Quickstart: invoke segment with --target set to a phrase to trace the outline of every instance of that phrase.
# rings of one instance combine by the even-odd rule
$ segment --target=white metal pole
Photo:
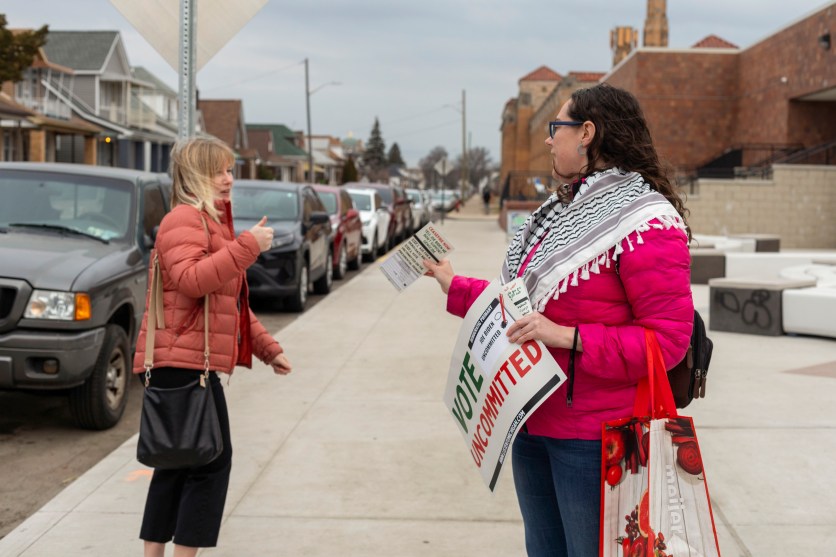
[[[196,47],[196,25],[197,19],[196,14],[198,0],[180,0],[180,45],[179,68],[179,103],[178,138],[183,139],[193,136],[195,132],[196,93],[195,88]]]

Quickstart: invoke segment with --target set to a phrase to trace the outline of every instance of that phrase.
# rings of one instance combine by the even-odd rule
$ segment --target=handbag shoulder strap
[[[162,278],[158,255],[155,249],[152,253],[152,263],[153,271],[151,275],[150,295],[148,304],[144,361],[145,375],[145,387],[150,386],[150,373],[153,366],[155,335],[156,327],[165,328],[163,305],[163,291]],[[204,297],[204,372],[201,376],[200,385],[205,387],[205,382],[208,378],[210,353],[209,342],[209,296],[207,293]],[[201,219],[207,238],[207,256],[211,249],[211,238],[205,218],[201,215]]]

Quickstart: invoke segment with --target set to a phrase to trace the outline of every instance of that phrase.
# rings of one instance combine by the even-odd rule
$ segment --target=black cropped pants
[[[215,372],[210,372],[209,378],[220,424],[224,447],[220,456],[208,464],[200,467],[172,470],[155,469],[148,492],[140,534],[141,540],[163,543],[173,540],[175,544],[192,547],[216,547],[230,478],[232,450],[228,411],[221,381]],[[172,388],[184,386],[195,379],[200,371],[174,368],[158,368],[151,371],[151,385],[161,388]]]

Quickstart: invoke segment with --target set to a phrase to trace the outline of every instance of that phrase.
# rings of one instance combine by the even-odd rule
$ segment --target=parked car
[[[362,226],[359,212],[354,208],[352,200],[345,188],[325,185],[313,185],[315,190],[330,216],[333,233],[333,275],[335,279],[344,279],[348,269],[357,270],[362,266]]]
[[[458,193],[451,190],[440,190],[431,192],[431,196],[433,209],[437,211],[448,212],[456,208],[460,203],[460,199]]]
[[[345,185],[354,188],[370,188],[376,190],[380,195],[386,208],[389,212],[391,216],[389,225],[387,249],[394,246],[412,233],[411,211],[409,207],[410,200],[401,188],[386,184],[370,183],[351,183]]]
[[[355,207],[360,213],[362,228],[362,252],[368,260],[373,260],[376,256],[385,252],[385,247],[389,240],[389,233],[391,214],[384,204],[380,195],[375,189],[351,188],[345,189],[349,194]]]
[[[67,391],[72,419],[81,428],[100,430],[110,428],[120,420],[126,405],[136,335],[144,312],[149,258],[158,226],[169,207],[167,196],[171,185],[167,176],[130,170],[73,164],[37,163],[0,163],[0,348],[0,390]]]
[[[284,300],[285,308],[295,311],[304,311],[310,290],[321,295],[330,292],[333,277],[331,236],[332,232],[330,216],[311,185],[273,181],[237,180],[232,191],[233,210],[237,234],[248,230],[258,222],[263,216],[267,216],[267,225],[275,229],[271,248],[260,254],[256,262],[246,271],[251,297]]]
[[[411,201],[412,222],[416,230],[421,228],[431,221],[432,213],[431,201],[428,194],[425,190],[411,189],[406,189],[405,191]]]

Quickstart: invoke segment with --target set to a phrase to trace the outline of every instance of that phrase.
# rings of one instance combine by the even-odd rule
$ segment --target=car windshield
[[[419,204],[423,201],[419,192],[409,192],[408,194],[410,199],[416,203],[417,204]]]
[[[350,193],[355,208],[359,211],[372,211],[371,200],[371,195],[364,194],[360,193]]]
[[[393,202],[393,190],[386,188],[381,188],[376,190],[380,195],[384,203],[390,206]]]
[[[57,230],[66,229],[106,241],[127,237],[132,215],[133,185],[117,179],[47,172],[39,173],[22,171],[18,172],[3,172],[0,177],[0,228],[23,226]]]
[[[299,209],[298,194],[293,191],[286,191],[274,189],[244,188],[239,187],[232,190],[232,199],[234,214],[237,219],[259,220],[266,215],[268,220],[299,220]]]
[[[335,193],[325,192],[317,192],[322,202],[325,207],[327,212],[331,215],[337,215],[337,197]]]

